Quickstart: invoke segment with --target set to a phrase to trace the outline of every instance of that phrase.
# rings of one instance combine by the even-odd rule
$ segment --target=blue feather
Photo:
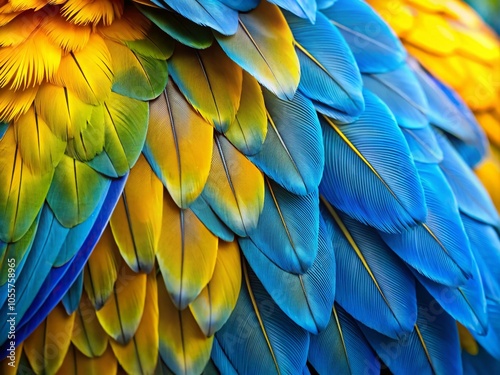
[[[80,274],[77,278],[73,284],[66,293],[61,301],[65,309],[67,314],[70,315],[77,309],[80,303],[81,298],[83,289],[83,272],[80,272]]]
[[[59,279],[59,284],[52,288],[52,293],[39,297],[37,296],[33,301],[33,306],[40,306],[40,308],[30,310],[31,319],[22,321],[18,320],[19,324],[16,328],[16,338],[17,342],[22,342],[26,337],[30,335],[54,308],[76,279],[81,272],[90,255],[108,222],[115,206],[122,193],[128,174],[118,179],[113,180],[107,194],[104,199],[104,203],[93,227],[79,251],[72,260],[61,267],[57,268],[52,268],[51,273],[55,275],[53,279]],[[8,342],[4,342],[1,346],[2,353],[7,353]]]
[[[389,234],[381,233],[382,237],[395,253],[420,273],[430,279],[443,284],[453,286],[463,285],[472,274],[472,270],[475,265],[467,237],[460,219],[458,208],[453,193],[441,171],[437,165],[417,163],[419,173],[424,189],[428,212],[426,223],[397,234]]]
[[[260,1],[261,0],[218,0],[222,3],[233,9],[243,12],[247,12],[252,10],[258,6]]]
[[[356,321],[341,307],[336,304],[333,309],[333,313],[326,329],[317,335],[311,335],[311,339],[308,360],[319,374],[348,374],[352,375],[361,374],[380,374],[380,363],[358,326]]]
[[[379,74],[363,74],[363,81],[366,88],[378,96],[388,107],[394,115],[398,124],[402,127],[412,129],[421,129],[428,126],[427,111],[428,105],[427,100],[416,78],[408,65],[405,64],[395,70],[387,73]]]
[[[284,271],[277,266],[258,249],[250,239],[240,239],[240,246],[249,264],[267,291],[279,307],[298,325],[310,332],[316,334],[328,325],[334,300],[335,288],[335,259],[331,240],[332,234],[327,232],[326,226],[323,222],[320,226],[320,233],[318,245],[318,254],[311,267],[301,276]]]
[[[362,73],[381,73],[394,70],[404,62],[407,56],[406,51],[395,33],[377,13],[367,4],[360,0],[339,0],[332,6],[321,11],[339,30],[348,44],[355,58],[359,68]]]
[[[227,368],[228,361],[232,364],[237,373],[252,374],[266,374],[273,370],[285,374],[292,374],[301,373],[306,364],[309,345],[309,334],[290,320],[279,308],[265,290],[251,270],[244,268],[244,279],[242,288],[235,308],[229,319],[222,329],[214,335],[220,347],[219,354],[223,354],[228,359],[223,361],[217,354],[211,358],[219,369]]]
[[[457,200],[460,211],[477,220],[493,226],[498,226],[500,223],[500,219],[495,207],[488,193],[478,178],[453,147],[442,134],[437,133],[437,138],[444,155],[443,161],[439,164],[450,185]]]
[[[316,109],[321,110],[325,107],[330,107],[335,110],[333,116],[340,114],[336,119],[343,122],[351,122],[360,115],[364,108],[364,103],[362,93],[362,83],[359,71],[354,58],[348,46],[340,33],[323,14],[317,13],[316,25],[312,25],[307,21],[299,18],[289,13],[284,12],[296,42],[296,48],[301,68],[301,79],[299,85],[299,90],[315,102],[320,102],[323,106]]]
[[[267,136],[261,149],[257,154],[249,157],[252,162],[267,175],[288,190],[296,194],[304,195],[315,190],[319,184],[322,174],[324,162],[323,140],[317,114],[311,102],[301,94],[297,92],[292,101],[285,101],[278,98],[264,88],[264,98],[269,115]]]
[[[317,8],[322,10],[323,9],[331,7],[331,6],[337,2],[337,0],[316,0],[317,6]]]
[[[366,325],[388,336],[396,338],[412,330],[416,317],[416,302],[414,278],[406,266],[384,243],[375,230],[356,221],[327,206],[327,211],[323,210],[323,215],[327,224],[331,225],[334,233],[332,240],[335,245],[338,283],[336,289],[336,301],[352,316]]]
[[[500,360],[496,359],[489,354],[485,349],[479,346],[479,350],[478,354],[470,354],[465,350],[462,351],[463,373],[469,375],[483,375],[500,374]]]
[[[311,24],[314,24],[316,20],[316,15],[317,7],[316,0],[270,0],[270,2],[275,4],[301,18],[307,18]]]
[[[414,160],[423,163],[433,163],[433,164],[441,162],[443,158],[443,154],[432,129],[429,125],[420,129],[414,129],[402,128],[403,133],[408,144]]]
[[[364,334],[380,358],[394,374],[448,374],[452,375],[461,374],[461,366],[460,347],[457,329],[455,322],[452,318],[440,309],[438,304],[423,290],[419,290],[418,297],[419,310],[415,329],[408,335],[397,341],[384,336],[366,327],[362,327]]]
[[[211,355],[212,360],[219,371],[219,374],[238,375],[237,371],[230,360],[225,352],[219,342],[217,334],[214,338],[213,343]]]
[[[10,123],[0,122],[0,140],[2,139],[8,129]]]
[[[232,242],[234,239],[234,234],[219,218],[214,212],[203,197],[199,196],[189,207],[197,217],[214,235],[227,242]]]
[[[500,303],[496,301],[487,300],[487,312],[489,320],[489,324],[487,328],[487,333],[483,335],[473,332],[473,335],[476,340],[488,353],[499,361],[500,361]]]
[[[338,126],[327,119],[320,120],[322,125],[325,151],[325,168],[319,192],[333,205],[357,220],[388,232],[396,232],[424,221],[427,215],[423,190],[408,146],[400,129],[385,104],[370,92],[365,91],[366,110],[357,122],[344,126]]]
[[[165,8],[165,4],[186,18],[200,25],[207,26],[219,32],[224,35],[231,35],[235,33],[238,27],[238,12],[227,6],[222,1],[214,0],[198,0],[194,1],[186,0],[153,0],[153,3],[160,7]]]
[[[279,267],[285,271],[297,274],[304,274],[313,263],[316,257],[318,248],[319,214],[318,195],[317,190],[306,196],[300,196],[290,193],[271,181],[266,180],[264,206],[257,227],[248,236],[259,250]]]

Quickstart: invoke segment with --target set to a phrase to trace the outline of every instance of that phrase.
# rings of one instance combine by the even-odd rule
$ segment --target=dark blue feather
[[[471,275],[475,263],[470,248],[468,239],[463,227],[454,195],[445,178],[437,165],[416,163],[424,189],[428,212],[427,219],[425,223],[397,234],[389,234],[381,233],[382,237],[395,253],[420,273],[430,279],[443,284],[453,286],[463,285]]]
[[[317,7],[316,0],[270,0],[270,2],[275,4],[301,18],[307,18],[310,23],[314,24],[316,20],[316,15]]]
[[[358,326],[356,321],[340,306],[336,304],[333,309],[333,313],[326,329],[317,335],[311,335],[311,339],[308,360],[319,374],[340,374],[344,375],[369,374],[380,374],[380,363]]]
[[[435,133],[444,156],[440,166],[450,185],[457,200],[460,211],[475,219],[493,226],[499,226],[500,220],[497,211],[488,193],[478,178],[471,169],[464,161],[446,138],[440,133]]]
[[[267,175],[291,192],[302,195],[314,191],[320,183],[324,162],[323,139],[317,114],[311,102],[301,94],[297,92],[292,101],[285,101],[278,98],[264,88],[264,98],[269,115],[267,136],[261,149],[257,154],[249,157],[252,162]]]
[[[399,337],[412,330],[416,317],[416,302],[414,278],[406,266],[385,244],[374,229],[366,226],[327,206],[327,210],[323,210],[323,215],[327,224],[331,225],[334,233],[332,241],[335,245],[335,250],[338,282],[336,288],[336,301],[352,316],[366,325],[390,337]]]
[[[255,8],[259,5],[260,0],[218,0],[222,3],[233,9],[243,12],[247,12]]]
[[[363,1],[359,0],[339,0],[332,6],[321,11],[339,30],[348,44],[355,58],[359,68],[362,73],[381,73],[394,70],[405,61],[407,54],[399,39],[395,33],[377,13],[367,4]]]
[[[325,169],[320,187],[320,191],[333,205],[357,220],[388,232],[398,232],[425,220],[427,213],[422,186],[407,144],[388,107],[374,95],[365,90],[366,110],[357,122],[344,126],[339,126],[325,118],[321,120],[323,132],[325,152]]]
[[[219,369],[227,367],[228,360],[232,365],[237,373],[250,374],[265,374],[276,371],[285,374],[292,374],[301,373],[306,364],[309,345],[309,334],[290,320],[274,302],[252,271],[245,268],[243,285],[235,308],[229,319],[222,329],[216,333],[215,338],[218,342],[222,353],[226,356],[226,360],[220,361],[220,356],[213,356],[212,358]]]
[[[405,64],[395,70],[387,73],[379,74],[363,74],[363,81],[366,88],[378,96],[388,107],[394,115],[398,124],[402,127],[413,129],[421,129],[425,127],[429,124],[426,114],[428,106],[427,100],[416,78],[408,65]]]
[[[301,79],[299,85],[299,90],[312,100],[320,103],[325,107],[331,107],[340,114],[336,119],[343,122],[351,122],[360,115],[364,108],[364,104],[362,92],[362,82],[358,68],[349,47],[340,33],[322,13],[318,13],[315,25],[305,20],[288,13],[284,12],[296,42],[296,46],[301,68]],[[323,106],[317,109],[322,110]]]
[[[330,318],[335,292],[335,259],[331,239],[333,233],[328,233],[324,222],[321,222],[318,245],[318,254],[311,267],[301,276],[284,271],[276,265],[260,251],[250,239],[240,239],[240,246],[249,264],[267,291],[276,303],[295,323],[313,334],[317,334],[326,327]]]
[[[305,196],[298,196],[287,191],[268,179],[265,188],[265,195],[264,206],[257,227],[248,235],[259,250],[279,267],[285,271],[297,274],[304,274],[314,262],[317,252],[319,224],[319,203],[317,191]]]
[[[198,0],[194,1],[186,0],[153,0],[153,3],[163,8],[167,5],[186,18],[200,25],[207,26],[219,32],[224,35],[231,35],[236,32],[238,25],[238,12],[224,4],[223,1],[213,0]]]
[[[461,374],[461,367],[460,346],[456,324],[454,320],[440,308],[438,304],[424,291],[418,288],[418,315],[415,329],[409,334],[399,340],[394,340],[384,336],[366,327],[362,327],[364,334],[380,358],[394,374],[433,374],[452,375]]]
[[[470,354],[465,350],[462,351],[463,373],[467,375],[483,375],[500,374],[500,360],[493,357],[483,348],[479,345],[479,350],[477,354]]]

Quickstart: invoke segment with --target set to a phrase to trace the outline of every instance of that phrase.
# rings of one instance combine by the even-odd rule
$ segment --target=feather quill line
[[[437,374],[437,373],[432,362],[429,352],[422,335],[419,328],[417,324],[415,324],[415,331],[421,343],[427,358],[431,367],[433,374]]]

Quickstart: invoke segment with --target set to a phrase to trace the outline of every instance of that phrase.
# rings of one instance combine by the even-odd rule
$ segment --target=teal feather
[[[320,10],[338,29],[348,44],[356,60],[358,67],[362,73],[382,73],[394,70],[404,62],[407,56],[406,51],[396,34],[376,12],[367,4],[363,1],[359,0],[338,0],[332,6]]]
[[[340,33],[323,14],[318,13],[316,21],[314,25],[289,13],[284,12],[296,42],[296,49],[301,67],[301,79],[299,85],[299,90],[312,100],[323,105],[317,109],[321,111],[325,108],[333,108],[334,112],[327,112],[327,114],[342,122],[351,122],[357,118],[364,109],[364,102],[362,92],[362,81],[354,58],[348,46]]]
[[[301,18],[307,18],[311,24],[315,24],[317,7],[316,0],[269,0],[273,3]]]
[[[297,92],[293,100],[285,101],[278,98],[268,91],[264,89],[264,96],[268,114],[268,129],[266,138],[260,152],[248,158],[267,175],[286,189],[296,194],[304,195],[314,191],[320,183],[324,162],[323,139],[317,114],[311,102],[301,94]]]
[[[61,301],[65,309],[67,314],[70,315],[77,309],[80,303],[81,298],[83,290],[83,272],[81,272],[74,283],[69,289]]]
[[[357,220],[387,232],[398,232],[425,220],[427,213],[423,191],[409,148],[400,129],[386,105],[370,92],[365,91],[366,110],[357,122],[344,126],[337,126],[321,119],[325,150],[325,168],[319,192],[334,206]]]
[[[394,338],[403,336],[412,330],[416,317],[416,308],[415,283],[414,278],[406,266],[384,243],[375,230],[360,223],[331,208],[322,211],[326,222],[333,230],[333,236],[332,241],[335,245],[338,283],[336,289],[336,302],[358,321],[386,335]]]
[[[252,10],[258,6],[260,1],[261,0],[218,0],[222,3],[233,9],[237,10],[241,12],[247,12]]]
[[[198,218],[212,233],[224,241],[228,242],[232,242],[234,239],[234,234],[219,218],[205,200],[202,196],[199,196],[189,207]]]
[[[228,321],[215,335],[221,350],[211,357],[219,370],[226,369],[229,362],[237,373],[252,374],[267,374],[272,371],[288,374],[301,373],[306,364],[309,345],[309,334],[290,320],[274,302],[251,270],[245,270],[243,285],[235,308]]]
[[[335,292],[335,259],[331,239],[332,235],[328,232],[323,222],[320,226],[320,234],[318,244],[318,253],[311,267],[302,275],[298,275],[287,272],[277,266],[257,248],[250,239],[240,239],[240,246],[250,266],[267,291],[276,303],[295,323],[313,334],[317,334],[326,327],[330,318]]]
[[[363,374],[380,374],[380,363],[371,347],[366,340],[356,321],[339,305],[335,304],[330,321],[326,329],[317,335],[311,335],[311,340],[308,358],[315,370],[320,374],[325,374],[329,373],[350,375]]]
[[[294,195],[268,179],[265,188],[264,208],[261,213],[257,227],[249,233],[250,239],[261,252],[279,267],[285,271],[297,274],[304,274],[313,263],[316,257],[318,249],[319,221],[319,203],[317,190],[305,196]]]

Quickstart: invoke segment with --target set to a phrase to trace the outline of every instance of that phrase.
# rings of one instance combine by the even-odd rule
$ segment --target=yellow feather
[[[105,351],[108,345],[108,336],[103,329],[98,321],[94,307],[85,293],[82,293],[82,297],[78,308],[75,314],[75,318],[71,341],[78,350],[88,357],[92,357],[101,356]]]
[[[126,345],[122,345],[113,340],[109,341],[113,350],[120,364],[128,374],[151,374],[154,372],[158,358],[159,340],[158,328],[159,320],[158,298],[156,272],[151,272],[147,278],[146,298],[143,316],[138,328],[134,336]]]
[[[37,112],[45,121],[55,135],[64,140],[72,138],[78,135],[81,131],[85,129],[94,109],[94,106],[85,103],[73,92],[64,87],[54,85],[45,83],[40,86],[35,98],[35,107]]]
[[[28,231],[35,219],[45,200],[54,174],[53,170],[43,174],[31,170],[25,166],[22,160],[20,152],[15,142],[14,127],[10,126],[3,137],[0,141],[0,211],[2,214],[0,217],[0,240],[7,242],[13,242],[17,241]]]
[[[16,134],[17,143],[23,160],[25,165],[32,170],[42,174],[53,170],[61,160],[66,146],[66,142],[60,139],[53,134],[44,120],[40,117],[32,106],[25,114],[20,116],[14,123],[14,127]]]
[[[262,210],[264,201],[264,181],[262,172],[236,149],[229,142],[224,136],[215,136],[214,141],[214,149],[210,173],[203,195],[214,210],[233,231],[240,236],[244,236],[257,226],[258,219]]]
[[[101,22],[105,25],[110,25],[115,19],[119,19],[123,12],[123,1],[117,0],[67,0],[61,10],[61,14],[70,21],[78,25],[97,24]]]
[[[476,117],[480,124],[486,133],[490,142],[492,142],[495,146],[500,147],[500,113],[493,111],[488,112],[481,112],[476,114]]]
[[[117,374],[118,364],[115,356],[110,348],[107,349],[102,356],[94,358],[89,358],[78,351],[75,347],[71,346],[67,353],[63,363],[57,374],[58,375],[67,375],[71,374],[78,375],[113,375]]]
[[[145,147],[149,156],[151,164],[157,166],[157,173],[178,206],[186,208],[200,195],[205,185],[210,169],[210,163],[213,147],[213,129],[187,102],[173,82],[169,81],[166,89],[162,95],[150,103],[150,115]]]
[[[45,18],[41,26],[42,30],[46,33],[49,39],[67,53],[71,51],[75,52],[84,48],[89,40],[91,33],[91,26],[80,26],[67,22],[60,14],[56,14]]]
[[[146,274],[135,274],[124,262],[122,266],[118,271],[118,277],[113,288],[113,292],[108,299],[102,308],[96,312],[99,321],[104,330],[115,340],[122,344],[127,344],[135,333],[142,318],[144,308],[146,293]]]
[[[29,9],[38,10],[45,6],[48,2],[45,0],[9,0],[12,10],[18,11],[21,10],[27,10]]]
[[[206,336],[211,336],[222,327],[229,317],[235,306],[240,292],[242,277],[240,251],[237,241],[229,242],[219,241],[217,261],[212,278],[209,283],[200,294],[195,301],[190,304],[191,311],[198,324]]]
[[[214,336],[207,338],[202,332],[198,326],[189,309],[179,311],[172,303],[165,288],[163,280],[159,277],[158,282],[158,296],[160,317],[159,326],[160,354],[163,360],[172,371],[176,374],[198,374],[202,372],[209,359]]]
[[[21,343],[15,348],[14,353],[15,358],[16,362],[12,365],[9,365],[9,363],[13,363],[11,359],[8,357],[0,361],[0,373],[4,375],[16,375],[20,366],[19,364],[24,353],[23,352],[23,344],[25,343]],[[5,355],[9,356],[12,354],[10,351]]]
[[[150,26],[150,21],[134,7],[126,6],[122,17],[113,21],[110,25],[106,26],[99,25],[96,30],[105,38],[118,42],[132,41],[139,40],[144,38]]]
[[[473,355],[477,355],[479,350],[478,344],[477,343],[471,333],[463,326],[459,323],[457,322],[459,337],[461,346],[468,354]]]
[[[28,12],[17,17],[7,24],[1,27],[0,28],[0,46],[5,47],[14,46],[18,45],[27,40],[39,25],[42,20],[38,17],[34,17],[33,13]]]
[[[46,79],[51,79],[59,67],[61,60],[61,50],[49,40],[47,36],[38,28],[29,38],[20,44],[15,46],[0,48],[0,65],[2,68],[0,71],[0,87],[8,87],[14,89],[25,89],[28,87],[33,87]]]
[[[465,83],[458,93],[465,101],[470,108],[475,111],[483,111],[495,106],[500,97],[497,92],[498,86],[491,83],[500,78],[500,72],[493,71],[491,66],[468,59],[463,58],[461,62],[468,75]]]
[[[121,264],[121,258],[110,228],[107,226],[100,239],[92,253],[85,267],[84,280],[84,288],[88,295],[90,300],[96,309],[100,309],[108,299],[111,294],[118,275],[118,271]]]
[[[68,142],[66,152],[69,156],[82,161],[89,161],[102,152],[105,145],[105,125],[104,121],[105,115],[105,106],[104,105],[94,106],[91,109],[91,116],[87,123],[87,126],[76,133],[73,138],[67,140]]]
[[[67,55],[62,58],[58,71],[49,81],[59,86],[66,87],[77,94],[80,99],[86,103],[96,105],[102,103],[108,96],[111,90],[113,75],[111,57],[102,37],[92,33],[86,46],[81,50]]]
[[[499,183],[500,179],[500,152],[491,152],[485,159],[476,169],[475,171],[482,183],[488,191],[498,211],[500,211],[500,187]],[[493,151],[496,148],[492,147]]]
[[[374,7],[376,8],[378,14],[388,22],[393,29],[400,37],[410,30],[414,27],[414,22],[413,11],[400,0],[392,0],[390,3],[386,0],[369,0],[368,2]]]
[[[190,209],[180,210],[165,191],[163,209],[163,223],[160,241],[158,248],[157,258],[160,269],[171,297],[177,307],[183,309],[194,300],[211,279],[216,264],[218,238],[210,232]]]
[[[129,266],[136,272],[150,272],[153,267],[162,225],[163,195],[163,185],[153,172],[142,154],[132,169],[128,178],[123,194],[116,207],[111,218],[110,224],[114,237],[122,256]]]
[[[242,69],[225,54],[218,44],[214,43],[211,47],[204,50],[196,50],[177,44],[174,54],[169,61],[169,67],[172,72],[172,77],[193,107],[210,123],[214,125],[219,131],[226,131],[235,118],[240,102],[242,87]]]
[[[0,121],[6,122],[10,122],[26,112],[31,106],[39,88],[38,85],[34,87],[31,87],[24,90],[11,90],[7,88],[0,88]]]
[[[28,338],[24,341],[24,349],[30,364],[36,373],[53,374],[57,371],[62,364],[71,342],[71,334],[74,322],[75,314],[68,316],[65,311],[62,305],[57,305],[48,316]]]

